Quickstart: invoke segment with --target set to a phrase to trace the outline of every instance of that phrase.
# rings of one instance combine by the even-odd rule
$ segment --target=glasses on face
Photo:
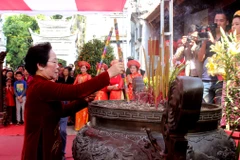
[[[58,62],[56,61],[47,61],[55,64],[58,64]]]

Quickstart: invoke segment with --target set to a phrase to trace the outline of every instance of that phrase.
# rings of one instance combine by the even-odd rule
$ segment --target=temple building
[[[77,33],[71,33],[72,20],[57,19],[47,20],[41,20],[37,19],[38,24],[40,29],[40,33],[35,33],[30,29],[29,29],[33,40],[33,44],[35,44],[43,42],[50,42],[56,54],[58,59],[60,59],[65,60],[67,65],[71,63],[73,64],[76,59],[77,54],[76,51],[76,44],[75,42],[77,37]]]

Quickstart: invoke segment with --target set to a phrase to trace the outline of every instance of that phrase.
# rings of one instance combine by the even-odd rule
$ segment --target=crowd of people
[[[223,79],[221,75],[217,76],[213,76],[209,75],[206,66],[208,62],[208,58],[213,56],[215,53],[211,51],[210,46],[221,40],[221,36],[220,27],[227,33],[236,31],[237,38],[240,42],[240,11],[237,11],[234,15],[232,19],[232,23],[231,25],[227,14],[222,10],[218,10],[215,14],[214,21],[215,27],[210,28],[206,32],[207,37],[200,37],[205,34],[198,30],[197,25],[191,25],[188,30],[188,34],[182,37],[181,41],[173,57],[173,61],[176,65],[180,61],[186,65],[185,69],[185,73],[183,75],[187,76],[198,77],[202,79],[203,84],[204,88],[203,95],[203,102],[207,103],[211,103],[219,105],[223,105],[223,101],[224,99],[222,95],[223,89],[222,91],[223,85]]]
[[[24,123],[24,108],[26,100],[26,93],[27,87],[33,78],[24,68],[24,66],[18,66],[16,71],[15,72],[11,69],[3,69],[2,75],[3,79],[3,83],[4,91],[5,95],[4,100],[7,111],[7,123],[14,124],[12,123],[19,125]]]

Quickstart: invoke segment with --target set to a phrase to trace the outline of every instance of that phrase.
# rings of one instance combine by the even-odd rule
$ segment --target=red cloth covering
[[[15,106],[14,93],[14,88],[13,87],[7,88],[9,87],[5,87],[5,102],[6,106],[11,106],[11,107]]]
[[[135,66],[139,69],[141,65],[140,64],[138,61],[134,60],[130,60],[129,62],[128,60],[127,67],[130,68],[131,66]]]
[[[135,77],[142,77],[142,75],[141,74],[137,72],[138,73],[129,74],[128,77],[128,82],[129,80],[128,87],[128,91],[129,99],[132,100],[134,99],[133,91],[133,87],[132,82]]]
[[[119,76],[112,77],[110,80],[110,86],[116,85],[116,89],[110,90],[110,93],[109,100],[120,100],[124,99],[123,94],[123,90],[122,92],[123,86],[123,78],[122,80],[121,75],[117,75]]]
[[[104,63],[103,62],[101,68],[104,68],[105,72],[108,68],[108,66]],[[97,63],[96,68],[98,69],[100,65],[100,63]]]
[[[40,3],[42,2],[38,0],[1,0],[0,3],[0,9],[3,13],[5,11],[9,12],[13,12],[15,11],[20,12],[24,11],[25,12],[31,12],[39,14],[45,12],[43,13],[59,12],[57,13],[63,12],[63,14],[67,12],[71,14],[74,12],[119,12],[123,12],[124,7],[126,2],[126,0],[120,0],[116,1],[108,0],[100,0],[102,1],[96,0],[85,0],[61,1],[49,0],[47,1],[50,7],[45,7],[45,5]]]
[[[109,72],[105,72],[94,78],[88,81],[83,84],[76,85],[72,85],[56,83],[50,81],[40,76],[35,76],[29,86],[27,92],[27,97],[25,107],[25,127],[24,142],[22,154],[22,160],[38,160],[38,150],[39,144],[42,144],[42,152],[40,152],[43,160],[57,160],[62,159],[62,145],[61,138],[59,132],[59,121],[61,117],[71,116],[69,115],[80,110],[87,106],[88,104],[83,98],[95,92],[108,85],[110,80],[108,73]],[[63,101],[74,101],[65,105],[60,102]]]
[[[85,67],[89,70],[91,66],[90,65],[88,62],[84,61],[80,61],[79,60],[78,65],[81,69],[82,66],[87,66]]]

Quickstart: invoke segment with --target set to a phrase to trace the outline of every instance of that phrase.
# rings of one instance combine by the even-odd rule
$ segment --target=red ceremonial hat
[[[111,66],[120,61],[117,59],[111,61]]]
[[[141,65],[140,64],[138,61],[134,60],[129,60],[131,61],[128,61],[127,65],[129,69],[131,66],[135,66],[139,69]]]
[[[89,68],[91,67],[89,63],[85,61],[79,61],[78,64],[79,67],[86,66],[87,69],[91,69]]]
[[[107,70],[108,68],[108,66],[104,63],[103,62],[101,67],[105,69],[103,70]],[[97,63],[96,68],[98,69],[100,65],[100,63]]]

